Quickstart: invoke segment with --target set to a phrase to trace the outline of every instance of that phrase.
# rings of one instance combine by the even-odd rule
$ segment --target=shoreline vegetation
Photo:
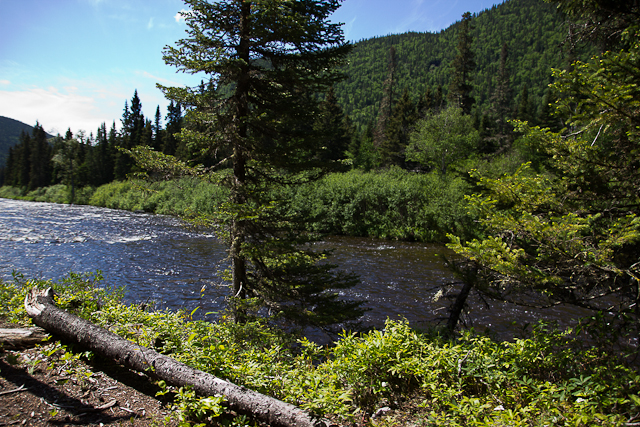
[[[437,329],[415,330],[405,321],[387,321],[384,329],[361,333],[345,332],[332,346],[321,346],[285,333],[261,320],[238,324],[225,315],[216,323],[192,320],[189,313],[164,311],[122,304],[122,290],[100,287],[100,275],[71,275],[58,283],[15,277],[13,281],[0,283],[0,316],[4,321],[26,326],[32,324],[22,304],[28,289],[53,287],[58,306],[141,345],[146,346],[196,368],[298,406],[342,425],[373,426],[418,425],[445,426],[552,426],[615,426],[634,425],[640,411],[640,375],[624,363],[618,350],[606,345],[589,345],[608,327],[594,320],[562,332],[550,324],[535,325],[524,337],[501,343],[468,330],[455,337],[443,335]],[[154,420],[154,425],[257,425],[253,420],[225,415],[222,400],[196,396],[190,389],[169,387],[162,382],[150,380],[158,392],[157,397],[167,402],[168,416]],[[56,369],[63,365],[70,371],[95,357],[91,352],[59,342],[54,342],[38,347],[42,354],[29,360],[21,359],[17,351],[3,351],[0,358],[33,371]]]
[[[308,215],[313,219],[311,232],[326,234],[439,243],[447,242],[447,233],[468,237],[474,236],[474,223],[466,211],[464,195],[468,193],[468,184],[461,178],[443,177],[436,173],[423,174],[411,172],[398,168],[392,168],[387,170],[366,172],[359,170],[329,174],[319,181],[307,184],[295,190],[288,188],[278,190],[277,198],[286,201],[285,209]],[[228,199],[228,190],[215,184],[194,178],[183,178],[168,181],[150,182],[138,180],[115,181],[96,188],[88,186],[74,190],[74,204],[144,212],[190,218],[196,215],[213,216],[216,208]],[[71,199],[71,190],[67,185],[59,184],[27,192],[21,188],[5,186],[0,187],[0,198],[67,204]]]

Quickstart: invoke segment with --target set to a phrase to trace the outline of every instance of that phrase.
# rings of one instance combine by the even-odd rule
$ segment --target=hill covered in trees
[[[536,116],[541,108],[551,80],[551,68],[565,68],[575,57],[586,59],[596,51],[582,48],[573,53],[564,43],[568,30],[568,25],[555,6],[540,0],[510,0],[472,16],[470,34],[472,38],[471,50],[475,53],[476,66],[472,76],[473,93],[479,112],[488,109],[490,98],[496,86],[502,45],[506,43],[508,50],[507,69],[510,75],[514,102],[512,107],[517,110],[520,103],[524,104],[526,114]],[[452,62],[456,55],[456,45],[460,26],[459,22],[438,33],[409,33],[373,38],[357,42],[344,71],[348,79],[336,86],[336,95],[345,112],[359,127],[376,120],[383,95],[383,87],[388,71],[388,59],[390,48],[396,48],[396,66],[393,91],[397,97],[407,88],[415,104],[428,91],[434,93],[441,87],[445,99],[452,74]],[[522,93],[525,87],[527,93],[524,100]]]
[[[0,169],[5,165],[10,146],[11,147],[18,144],[22,131],[30,135],[33,131],[33,126],[20,122],[20,121],[2,116],[0,116]]]
[[[418,121],[446,106],[452,79],[455,74],[454,59],[465,56],[459,54],[459,37],[464,28],[469,37],[469,84],[474,102],[469,112],[483,142],[476,145],[483,154],[490,154],[510,145],[495,142],[496,135],[505,133],[507,119],[518,118],[553,128],[548,107],[555,99],[549,88],[552,68],[566,68],[574,58],[587,59],[596,49],[582,44],[577,48],[565,42],[569,25],[555,7],[541,0],[508,0],[501,4],[467,18],[438,33],[409,33],[373,38],[356,43],[343,70],[348,79],[339,83],[327,97],[316,121],[304,130],[309,134],[331,135],[321,156],[329,162],[348,160],[353,167],[367,169],[396,165],[413,170],[417,163],[405,158],[405,150]],[[201,163],[207,166],[222,164],[228,153],[218,151],[206,153],[194,151],[174,137],[184,125],[183,106],[171,104],[164,118],[157,107],[155,116],[144,115],[136,92],[130,102],[126,100],[121,130],[114,125],[109,130],[104,124],[100,129],[49,141],[50,147],[33,148],[29,146],[37,137],[28,134],[21,142],[17,133],[10,142],[0,141],[0,168],[4,155],[9,161],[0,179],[0,183],[32,190],[36,182],[63,183],[98,186],[113,180],[120,180],[136,169],[132,159],[122,151],[141,145],[147,145],[181,160]],[[43,173],[53,172],[50,178],[32,179],[33,159],[37,150],[45,150],[40,157],[50,157]],[[386,118],[381,116],[381,105],[386,105]],[[495,101],[499,91],[501,102]],[[0,126],[0,137],[5,133]]]

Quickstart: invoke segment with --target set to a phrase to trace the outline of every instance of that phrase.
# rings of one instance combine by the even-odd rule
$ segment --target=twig
[[[28,389],[24,387],[24,383],[23,385],[16,389],[0,392],[0,396],[12,393],[24,391],[28,390]]]
[[[471,352],[473,350],[469,350],[464,357],[465,358],[459,359],[458,366],[457,375],[460,376],[462,368],[462,365],[467,358]]]

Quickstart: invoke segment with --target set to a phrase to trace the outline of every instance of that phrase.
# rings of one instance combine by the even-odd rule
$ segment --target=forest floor
[[[117,426],[175,426],[179,423],[171,414],[170,406],[154,397],[160,389],[146,376],[124,368],[112,362],[93,357],[91,361],[65,351],[58,342],[52,341],[33,348],[17,350],[0,349],[0,426],[36,426],[47,425],[70,426],[74,425]],[[0,320],[0,327],[12,327],[7,324],[2,325]]]

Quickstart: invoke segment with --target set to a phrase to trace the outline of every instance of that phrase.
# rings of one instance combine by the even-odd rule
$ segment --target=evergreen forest
[[[314,131],[333,126],[333,136],[327,145],[326,160],[344,160],[352,167],[369,170],[398,165],[406,169],[415,169],[417,165],[403,158],[408,135],[428,112],[445,108],[449,91],[461,21],[438,33],[411,33],[383,36],[357,42],[341,70],[348,77],[335,85],[334,90],[325,100],[325,109],[315,124]],[[551,68],[565,69],[574,58],[586,59],[597,50],[590,44],[569,45],[566,41],[568,22],[555,6],[539,0],[510,0],[471,17],[469,32],[475,63],[470,83],[474,104],[471,116],[483,139],[489,141],[501,130],[495,129],[495,99],[502,55],[506,54],[504,66],[507,100],[500,107],[508,117],[557,128],[562,124],[551,119],[549,104],[554,102],[554,95],[548,85],[552,82]],[[153,115],[145,117],[136,91],[131,99],[125,101],[123,115],[108,128],[104,123],[98,130],[49,138],[48,148],[37,144],[37,135],[27,132],[5,148],[6,164],[0,171],[0,184],[21,188],[28,192],[40,187],[62,183],[78,187],[97,186],[123,179],[136,170],[133,160],[120,150],[145,145],[185,161],[215,164],[221,159],[212,155],[190,152],[188,146],[175,137],[183,125],[183,109],[179,103],[172,103],[164,113],[157,107]],[[375,142],[374,131],[388,132],[396,147],[386,149],[379,137]],[[45,176],[31,178],[32,163],[47,162]],[[498,150],[490,144],[479,145],[486,151]],[[394,54],[393,65],[389,60],[391,50]]]

